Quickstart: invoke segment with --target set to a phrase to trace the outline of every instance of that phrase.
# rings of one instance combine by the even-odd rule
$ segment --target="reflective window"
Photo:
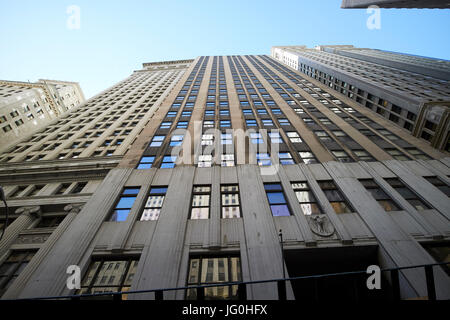
[[[305,180],[304,182],[300,182],[292,183],[292,187],[294,191],[299,202],[301,208],[304,215],[311,215],[322,214],[321,210],[314,195],[310,189],[308,184]]]
[[[221,185],[221,200],[222,214],[222,218],[240,218],[240,206],[239,193],[239,189],[238,185]]]
[[[268,200],[273,216],[289,216],[291,215],[281,184],[264,184],[264,186]]]
[[[228,282],[237,282],[242,281],[240,261],[240,258],[236,256],[210,257],[193,257],[189,260],[188,285],[189,286],[211,284],[218,284]],[[232,286],[212,287],[208,287],[204,289],[204,295],[206,300],[223,300],[238,299],[237,285]],[[188,289],[186,295],[186,300],[195,300],[197,292],[196,289]]]
[[[138,265],[138,258],[124,258],[122,259],[101,259],[92,261],[85,275],[81,285],[81,289],[76,292],[78,294],[97,293],[116,292],[129,291],[131,286],[132,281]],[[126,300],[128,296],[125,294],[121,295],[122,300]]]
[[[140,161],[137,167],[137,169],[150,169],[152,166],[155,159],[155,157],[153,156],[143,156]]]
[[[210,198],[211,188],[210,186],[194,186],[192,195],[191,214],[190,219],[208,219],[209,217]]]
[[[140,221],[158,220],[160,213],[162,207],[164,202],[165,196],[168,187],[152,187],[149,192],[149,195],[145,204],[143,212],[141,216]]]
[[[109,221],[117,221],[115,222],[125,221],[136,199],[140,189],[139,187],[128,187],[123,190],[122,195],[118,201],[112,214]]]

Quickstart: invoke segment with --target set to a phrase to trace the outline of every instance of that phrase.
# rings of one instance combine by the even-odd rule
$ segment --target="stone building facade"
[[[324,84],[267,56],[203,56],[190,60],[149,63],[126,79],[85,102],[54,123],[0,155],[0,183],[5,189],[8,203],[14,219],[0,242],[0,293],[3,299],[25,298],[99,292],[169,288],[234,281],[252,281],[294,276],[361,270],[375,264],[383,268],[427,264],[448,259],[450,231],[450,156],[392,122]],[[423,270],[413,269],[400,272],[401,298],[425,297],[427,293]],[[350,282],[325,282],[317,286],[320,299],[355,298],[349,290]],[[275,283],[246,285],[246,299],[279,299]],[[450,298],[450,279],[445,268],[434,267],[438,299]],[[315,287],[310,282],[301,286],[293,283],[288,286],[288,298],[310,300]],[[82,279],[80,290],[66,288],[67,268],[72,265],[80,266]],[[364,289],[365,281],[357,283],[362,299],[382,299],[388,296],[389,278],[383,279],[383,291],[371,293]],[[222,299],[236,298],[237,287],[205,289],[207,298]],[[164,299],[196,299],[195,292],[180,290],[164,292]],[[125,299],[154,299],[153,293],[121,295]],[[284,238],[282,255],[279,236],[280,229]]]

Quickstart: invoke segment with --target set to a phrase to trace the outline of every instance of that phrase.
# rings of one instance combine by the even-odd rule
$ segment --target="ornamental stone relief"
[[[322,237],[329,237],[333,235],[335,231],[334,227],[331,223],[326,215],[314,215],[312,216],[307,216],[307,218],[311,231],[317,235],[321,236]]]

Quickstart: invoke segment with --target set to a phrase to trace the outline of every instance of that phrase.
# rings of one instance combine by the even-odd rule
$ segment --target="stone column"
[[[25,206],[18,208],[15,212],[16,214],[20,214],[11,225],[8,226],[3,237],[0,242],[0,257],[4,255],[18,236],[20,232],[29,227],[34,220],[40,217],[41,211],[40,206]]]
[[[69,204],[64,207],[64,211],[68,213],[62,222],[52,233],[47,240],[40,249],[34,256],[27,266],[20,274],[14,282],[8,289],[2,297],[4,299],[16,299],[34,272],[42,261],[44,260],[48,253],[55,243],[66,230],[76,216],[81,210],[85,204]]]

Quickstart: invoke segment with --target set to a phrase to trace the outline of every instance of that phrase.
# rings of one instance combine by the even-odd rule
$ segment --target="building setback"
[[[3,152],[24,138],[46,127],[53,121],[65,114],[71,109],[83,103],[85,99],[82,91],[78,83],[72,82],[41,79],[34,83],[27,82],[9,81],[0,80],[0,152]]]
[[[447,152],[437,150],[387,119],[310,77],[267,56],[202,56],[192,60],[146,63],[129,77],[70,111],[67,115],[0,155],[0,184],[4,187],[13,220],[0,243],[0,294],[5,299],[101,292],[169,288],[229,281],[251,281],[283,278],[283,267],[287,277],[362,270],[374,264],[384,268],[427,264],[448,259],[450,228],[450,158]],[[401,298],[427,297],[427,288],[423,268],[400,271]],[[353,281],[324,282],[318,285],[317,297],[321,299],[353,299]],[[246,285],[246,299],[279,299],[276,283]],[[434,273],[438,299],[450,299],[450,281],[446,268],[434,267]],[[314,282],[288,285],[288,299],[313,299]],[[362,299],[384,299],[389,297],[389,280],[383,277],[383,291],[367,292],[365,278],[356,283]],[[205,295],[211,298],[228,299],[237,297],[237,286],[206,288]],[[66,288],[67,268],[70,264],[81,267],[81,290]],[[196,299],[195,290],[165,291],[164,299]],[[153,293],[121,295],[125,299],[154,299]],[[284,263],[279,241],[280,229],[284,239]]]
[[[378,6],[381,8],[432,8],[446,9],[450,8],[450,1],[446,0],[343,0],[341,7],[344,8],[366,8],[372,5]]]
[[[303,46],[281,46],[272,48],[272,57],[281,62],[312,77],[319,82],[354,100],[359,104],[381,115],[405,129],[415,136],[427,141],[435,148],[450,151],[450,87],[449,83],[450,75],[450,61],[442,60],[372,49],[357,48],[345,44],[337,46],[318,46],[314,49],[310,49]]]

